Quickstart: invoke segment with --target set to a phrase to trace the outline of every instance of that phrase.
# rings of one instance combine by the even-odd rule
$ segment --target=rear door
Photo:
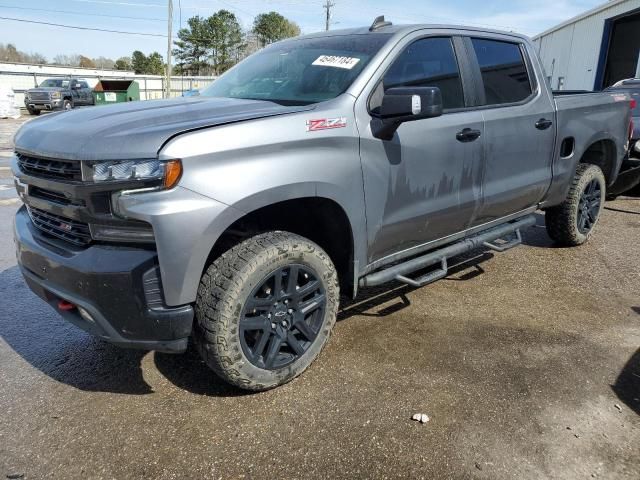
[[[479,36],[465,39],[474,67],[484,125],[483,199],[478,215],[474,220],[473,225],[485,223],[534,206],[543,198],[550,185],[552,177],[552,160],[555,142],[555,107],[549,91],[537,77],[525,43],[511,37]]]
[[[86,81],[82,80],[80,81],[81,89],[82,93],[83,91],[83,102],[85,105],[89,105],[93,104],[93,100],[92,91]]]
[[[72,98],[74,105],[84,105],[84,99],[79,81],[75,79],[72,79],[69,86],[71,92]]]

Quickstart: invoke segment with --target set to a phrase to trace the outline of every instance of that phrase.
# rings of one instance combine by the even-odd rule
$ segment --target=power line
[[[81,30],[86,30],[120,34],[136,35],[167,38],[167,36],[162,34],[135,32],[104,29],[88,27],[77,26],[62,24],[46,22],[31,20],[7,17],[0,16],[0,20],[4,20],[36,24],[66,28]]]
[[[157,4],[136,3],[134,2],[100,0],[69,0],[71,1],[79,3],[103,4],[110,5],[131,6],[140,7],[154,7],[165,8],[165,5]]]
[[[154,21],[158,21],[165,22],[166,19],[155,18],[135,17],[127,16],[111,15],[96,13],[82,13],[65,10],[44,9],[40,8],[23,7],[3,5],[0,4],[0,8],[13,9],[35,11],[39,11],[53,13],[60,13],[73,15],[88,16],[102,17],[122,19],[143,20]]]

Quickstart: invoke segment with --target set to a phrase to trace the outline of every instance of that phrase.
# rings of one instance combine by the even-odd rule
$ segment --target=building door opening
[[[640,13],[636,13],[614,20],[613,20],[604,76],[602,87],[606,88],[621,80],[634,77],[638,68],[638,64],[640,52]]]

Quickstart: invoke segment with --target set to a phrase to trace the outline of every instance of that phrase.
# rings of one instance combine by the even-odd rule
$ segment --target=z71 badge
[[[336,118],[322,119],[313,120],[309,120],[306,122],[307,130],[308,132],[315,131],[331,129],[339,128],[343,128],[347,126],[347,121],[346,117],[340,117]]]

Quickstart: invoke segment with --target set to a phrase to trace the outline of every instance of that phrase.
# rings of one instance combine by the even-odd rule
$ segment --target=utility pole
[[[323,6],[326,12],[326,18],[325,16],[326,21],[325,28],[326,26],[326,31],[329,31],[330,27],[331,15],[331,8],[335,6],[335,2],[334,4],[331,0],[326,0],[326,2]]]
[[[171,79],[172,69],[171,62],[172,40],[172,30],[173,8],[173,4],[172,0],[168,0],[168,27],[167,50],[166,79],[165,80],[165,97],[170,99],[171,87]]]

